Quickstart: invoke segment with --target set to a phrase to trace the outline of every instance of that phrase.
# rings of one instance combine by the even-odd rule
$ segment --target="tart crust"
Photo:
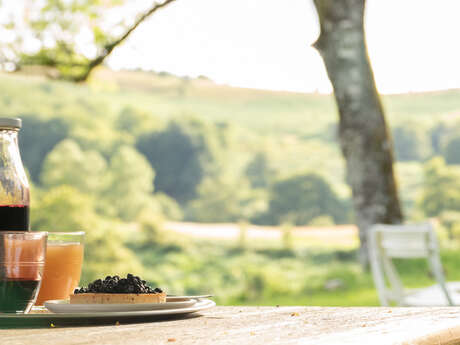
[[[128,304],[151,303],[166,303],[166,293],[162,293],[144,294],[126,293],[86,293],[70,294],[70,304]]]

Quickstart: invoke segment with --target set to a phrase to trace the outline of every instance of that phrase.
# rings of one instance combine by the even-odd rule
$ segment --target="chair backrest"
[[[381,304],[387,306],[394,302],[399,305],[404,305],[404,288],[397,271],[394,266],[392,260],[394,258],[423,258],[427,259],[431,270],[437,282],[446,296],[446,300],[450,305],[454,305],[445,285],[445,280],[439,254],[439,249],[435,233],[431,223],[420,223],[422,224],[400,225],[389,225],[377,224],[370,228],[370,237],[369,254],[372,272],[374,280],[378,293]]]

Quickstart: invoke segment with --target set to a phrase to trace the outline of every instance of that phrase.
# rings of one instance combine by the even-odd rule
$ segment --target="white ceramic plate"
[[[2,324],[1,320],[27,320],[34,319],[36,320],[41,319],[45,320],[72,319],[96,319],[103,318],[118,319],[138,317],[140,318],[152,316],[160,316],[179,315],[193,313],[208,309],[216,305],[214,301],[207,299],[203,299],[198,301],[190,307],[186,307],[173,309],[162,309],[143,311],[121,311],[99,312],[73,312],[59,313],[15,314],[0,314],[0,325]]]
[[[213,295],[209,294],[207,295],[201,295],[187,296],[171,295],[167,295],[167,302],[172,301],[170,302],[177,301],[182,301],[188,299],[198,299],[196,300],[213,297]]]
[[[68,300],[53,300],[47,301],[43,304],[48,310],[54,313],[77,313],[124,312],[142,311],[163,310],[170,310],[191,307],[197,303],[197,300],[193,299],[186,299],[188,300],[160,303],[151,303],[129,304],[70,304]]]

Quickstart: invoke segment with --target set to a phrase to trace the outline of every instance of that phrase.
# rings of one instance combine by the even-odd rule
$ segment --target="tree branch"
[[[135,22],[121,37],[110,43],[105,45],[102,53],[94,59],[89,62],[87,70],[81,75],[75,78],[74,81],[79,82],[83,82],[87,80],[90,74],[94,68],[102,64],[107,57],[112,53],[113,49],[127,39],[130,34],[143,22],[150,16],[158,10],[177,0],[167,0],[162,3],[154,3],[152,7],[146,12],[140,16]]]

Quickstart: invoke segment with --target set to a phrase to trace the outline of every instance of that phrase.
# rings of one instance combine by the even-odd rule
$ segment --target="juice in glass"
[[[49,233],[49,238],[47,246],[45,266],[42,283],[36,303],[36,305],[42,305],[46,300],[63,299],[68,299],[70,295],[78,285],[80,278],[83,259],[84,247],[82,240],[84,233],[72,233],[81,235],[81,240],[73,239],[55,241],[53,236],[64,236],[59,233]]]
[[[35,302],[42,277],[45,261],[45,251],[47,240],[47,232],[24,232],[16,231],[12,232],[0,231],[0,314],[5,313],[28,313]]]

